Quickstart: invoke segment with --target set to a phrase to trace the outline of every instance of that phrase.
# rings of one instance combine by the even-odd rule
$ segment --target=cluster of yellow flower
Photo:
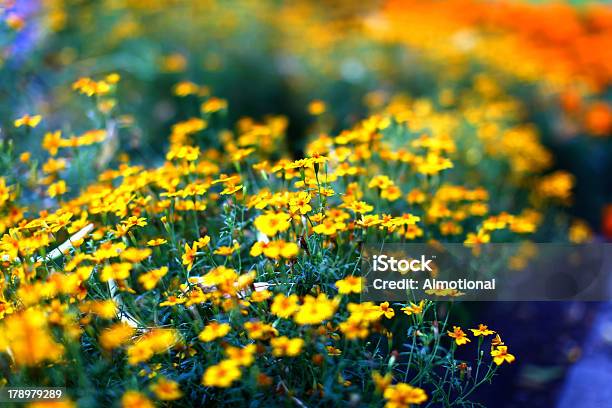
[[[0,258],[0,359],[6,359],[12,368],[46,365],[50,371],[73,372],[72,360],[84,365],[108,361],[100,385],[113,376],[121,377],[124,406],[149,405],[146,387],[160,400],[182,399],[183,389],[206,400],[221,398],[219,389],[238,388],[263,401],[270,396],[263,391],[275,383],[279,398],[327,398],[328,394],[348,395],[373,385],[390,407],[401,407],[441,397],[424,391],[433,386],[415,368],[432,370],[431,361],[446,358],[442,347],[429,356],[412,355],[409,363],[396,360],[395,328],[401,318],[409,320],[411,341],[424,346],[443,342],[435,301],[400,304],[402,314],[396,316],[393,304],[356,303],[364,282],[357,274],[360,245],[367,240],[485,243],[497,239],[518,239],[533,233],[541,222],[540,207],[570,196],[572,178],[561,174],[540,178],[548,160],[535,156],[548,154],[534,132],[515,129],[511,110],[488,117],[490,109],[480,102],[438,112],[430,101],[399,98],[339,135],[318,134],[306,147],[307,158],[293,160],[273,149],[283,141],[287,120],[273,117],[262,123],[243,118],[234,129],[208,129],[207,124],[228,107],[224,101],[206,96],[198,85],[178,84],[177,96],[195,93],[203,97],[201,115],[173,125],[166,161],[155,169],[121,163],[117,169],[101,172],[97,181],[63,199],[63,192],[48,190],[49,197],[56,197],[57,208],[36,213],[19,205],[17,193],[29,185],[0,178],[0,208],[7,217],[0,227]],[[40,183],[60,182],[73,157],[56,158],[62,147],[95,149],[105,138],[105,131],[95,131],[73,139],[63,139],[57,132],[48,132],[41,143],[49,154]],[[488,186],[503,189],[505,183],[533,198],[530,202],[510,198],[512,213],[489,213],[507,203],[489,193]],[[498,336],[492,343],[489,376],[497,365],[515,360]],[[102,92],[101,82],[83,78],[74,88],[88,95]],[[388,338],[388,348],[379,347],[373,352],[365,345],[369,338]],[[457,346],[471,341],[458,326],[449,335]],[[473,334],[482,337],[495,333],[482,324]],[[369,360],[358,373],[345,364]],[[508,136],[508,132],[528,132],[529,137]],[[324,109],[319,106],[314,112],[319,118]],[[112,86],[105,95],[113,98]],[[75,378],[87,375],[80,369]],[[118,85],[107,77],[103,82]]]
[[[102,80],[96,81],[88,77],[83,77],[74,82],[72,86],[73,90],[77,90],[79,92],[88,96],[99,95],[105,95],[112,91],[111,87],[119,82],[120,77],[117,73],[113,73],[108,75]]]

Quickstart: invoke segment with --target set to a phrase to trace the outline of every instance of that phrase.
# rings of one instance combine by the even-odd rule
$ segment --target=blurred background
[[[40,152],[40,138],[12,125],[22,114],[42,114],[44,128],[79,134],[92,128],[94,106],[74,97],[71,85],[78,76],[99,77],[115,71],[122,76],[118,99],[121,129],[112,157],[128,154],[132,162],[150,165],[161,162],[172,125],[199,113],[195,95],[181,95],[175,84],[199,84],[198,92],[228,100],[227,117],[232,123],[246,116],[261,120],[274,113],[288,117],[290,152],[300,158],[308,136],[321,131],[307,107],[314,99],[325,103],[324,130],[333,135],[395,98],[426,99],[442,110],[462,103],[475,91],[493,98],[499,93],[511,101],[524,127],[531,129],[554,155],[550,172],[564,169],[575,176],[573,198],[564,211],[585,221],[598,241],[612,239],[612,6],[602,2],[548,2],[457,0],[422,1],[410,0],[335,1],[163,0],[0,0],[0,139],[11,142],[17,152]],[[551,406],[572,401],[566,390],[578,387],[571,369],[596,349],[601,363],[612,354],[612,327],[607,321],[608,305],[556,303],[478,304],[463,310],[465,321],[485,320],[506,334],[519,359],[491,386],[483,389],[479,398],[489,406]],[[98,170],[85,157],[78,178],[95,179]],[[594,377],[605,378],[606,365],[593,368]]]

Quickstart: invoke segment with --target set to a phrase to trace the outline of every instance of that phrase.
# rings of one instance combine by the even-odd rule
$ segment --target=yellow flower
[[[334,235],[337,231],[342,230],[347,226],[343,223],[330,218],[325,218],[321,223],[313,227],[313,231],[318,234],[329,235]]]
[[[22,152],[19,157],[19,161],[23,163],[27,163],[30,159],[31,157],[31,153],[29,152]]]
[[[363,201],[353,201],[345,205],[346,207],[356,213],[364,213],[371,212],[374,208],[373,206]]]
[[[198,85],[192,82],[186,81],[182,81],[175,85],[173,90],[174,94],[180,97],[184,97],[190,95],[198,93],[200,89]]]
[[[11,191],[12,187],[10,186],[7,187],[5,178],[4,177],[0,177],[0,207],[1,207],[10,199],[11,195]]]
[[[161,307],[172,306],[185,303],[187,299],[183,297],[169,296],[168,297],[165,301],[159,303],[160,308]]]
[[[0,299],[0,320],[4,318],[6,314],[10,314],[14,312],[14,307],[4,300]]]
[[[449,337],[454,338],[457,345],[463,345],[471,341],[467,336],[465,332],[459,327],[457,326],[453,326],[453,332],[447,331]]]
[[[231,195],[242,189],[244,187],[241,185],[230,184],[232,183],[225,185],[223,190],[219,193],[222,195]]]
[[[332,346],[326,346],[326,350],[329,356],[339,356],[342,354],[342,350],[334,347]]]
[[[228,184],[233,184],[238,181],[240,180],[240,176],[236,174],[232,175],[224,174],[220,174],[218,178],[212,182],[213,186],[215,184],[221,183]]]
[[[121,404],[122,408],[155,408],[155,405],[143,394],[137,391],[131,390],[127,390],[123,395],[121,400]]]
[[[196,242],[199,249],[201,249],[207,247],[210,242],[211,239],[210,236],[206,235],[204,237],[200,237]]]
[[[288,259],[294,258],[298,255],[299,251],[299,248],[297,244],[292,242],[287,242],[280,240],[282,241],[277,241],[277,245],[279,249],[280,253],[280,254],[283,258]]]
[[[319,294],[318,298],[309,295],[305,296],[303,304],[299,308],[297,312],[294,316],[294,320],[297,324],[301,325],[318,324],[332,317],[336,310],[337,306],[337,301],[328,298],[323,294]]]
[[[375,385],[378,392],[381,392],[391,385],[393,378],[392,374],[389,372],[383,376],[377,371],[373,371],[372,374],[372,379]]]
[[[440,233],[443,235],[457,235],[461,234],[463,230],[462,226],[458,224],[451,221],[446,221],[439,224]]]
[[[200,148],[192,146],[173,146],[170,150],[166,155],[166,160],[179,159],[183,159],[189,162],[195,161],[199,158],[200,152]]]
[[[535,232],[536,228],[536,224],[530,220],[525,218],[519,217],[515,217],[510,224],[510,230],[515,233],[526,234]]]
[[[298,299],[297,295],[293,294],[288,297],[283,294],[277,294],[274,298],[271,306],[270,311],[278,317],[287,318],[291,317],[295,312],[299,310]]]
[[[413,189],[408,193],[406,197],[406,201],[410,204],[419,204],[424,202],[426,198],[426,197],[425,193],[418,189]]]
[[[339,324],[339,329],[343,332],[347,339],[351,340],[359,338],[362,339],[368,336],[369,332],[369,322],[350,317],[348,320]]]
[[[500,345],[495,349],[491,351],[491,355],[495,364],[499,366],[504,362],[511,363],[515,361],[515,356],[509,353],[508,352],[508,347],[504,345]]]
[[[62,357],[64,350],[63,346],[55,341],[49,329],[47,316],[41,311],[33,308],[29,308],[21,312],[12,314],[0,321],[0,349],[10,349],[12,358],[17,366],[35,366],[41,364],[46,361],[57,361]]]
[[[72,88],[80,93],[88,96],[92,96],[96,94],[101,95],[107,94],[111,91],[111,87],[109,82],[105,81],[95,81],[87,76],[80,78],[72,84]],[[111,81],[115,78],[111,77]]]
[[[259,291],[254,291],[250,296],[250,301],[253,302],[261,302],[268,299],[272,296],[272,292],[271,292],[267,290],[261,290]]]
[[[475,245],[482,244],[490,242],[490,235],[482,230],[481,230],[476,234],[472,233],[468,233],[464,243],[468,245]]]
[[[123,263],[116,263],[105,265],[100,274],[100,281],[106,282],[112,279],[117,280],[121,280],[126,279],[130,276],[130,272],[132,268],[132,264],[125,262]]]
[[[184,71],[187,67],[188,61],[186,57],[180,53],[177,52],[164,56],[162,62],[161,60],[162,69],[167,72],[179,72]]]
[[[132,216],[127,219],[128,220],[124,220],[123,219],[122,224],[129,228],[136,226],[138,226],[143,227],[147,225],[146,218],[142,217],[138,217]]]
[[[303,215],[307,213],[312,210],[310,203],[312,197],[309,193],[303,192],[299,192],[298,194],[293,196],[289,201],[289,204],[291,212],[294,213]]]
[[[381,224],[384,221],[379,217],[381,216],[374,214],[376,215],[362,215],[361,219],[357,220],[357,225],[361,226],[365,228]]]
[[[381,191],[381,197],[390,201],[394,201],[398,199],[402,196],[402,192],[400,188],[394,185],[393,185]]]
[[[443,170],[448,169],[453,167],[453,163],[449,159],[442,157],[435,153],[429,152],[425,157],[421,156],[416,156],[414,160],[414,164],[417,172],[426,175],[433,175],[438,173]]]
[[[370,302],[365,302],[361,303],[348,303],[347,308],[350,313],[350,319],[362,321],[371,322],[378,320],[381,316],[379,307]]]
[[[96,262],[100,262],[106,259],[116,257],[127,247],[123,242],[115,243],[109,241],[100,245],[100,247],[93,253],[93,258]]]
[[[407,408],[412,404],[421,404],[426,401],[428,397],[423,389],[404,383],[400,383],[386,387],[383,395],[386,401],[385,408]]]
[[[326,111],[326,103],[321,100],[314,100],[309,103],[308,107],[308,111],[311,115],[315,116],[320,115]]]
[[[384,190],[394,185],[394,183],[388,176],[384,175],[379,175],[374,177],[369,181],[368,186],[370,188],[377,188],[381,190]]]
[[[138,280],[145,290],[150,290],[154,288],[157,284],[161,278],[162,278],[166,275],[168,271],[168,267],[163,267],[152,270],[139,276]]]
[[[110,84],[117,84],[121,79],[121,77],[118,73],[114,72],[109,74],[105,77],[105,81],[109,83]]]
[[[155,383],[150,386],[151,391],[155,394],[157,398],[164,401],[168,401],[180,399],[183,395],[180,389],[179,384],[175,381],[169,380],[162,377]]]
[[[250,366],[254,361],[254,354],[256,350],[256,344],[249,344],[241,348],[228,346],[225,350],[225,352],[230,360],[240,366]]]
[[[185,136],[193,134],[198,132],[206,128],[208,124],[205,120],[198,118],[193,117],[188,120],[176,123],[172,126],[172,130],[171,141],[176,141],[172,139],[179,139],[184,140]]]
[[[263,243],[259,241],[254,244],[250,252],[251,256],[260,256],[262,253],[269,258],[276,259],[280,257],[288,259],[296,257],[300,250],[297,244],[293,242],[286,242],[282,240]]]
[[[255,152],[255,149],[251,148],[247,149],[239,149],[232,153],[231,160],[234,162],[239,162],[244,161],[245,158],[249,156],[254,152]]]
[[[585,243],[591,241],[593,237],[593,233],[591,229],[588,224],[584,221],[580,220],[575,220],[571,225],[568,232],[568,237],[570,242],[580,244]]]
[[[104,319],[113,319],[117,314],[118,310],[117,305],[114,300],[108,300],[92,301],[81,304],[78,308],[84,313],[91,313],[95,314]]]
[[[266,257],[274,259],[278,259],[280,257],[287,259],[291,259],[298,255],[299,251],[298,244],[285,242],[284,240],[278,240],[266,243],[258,241],[253,246],[250,251],[250,256],[258,256],[263,253]]]
[[[238,277],[237,272],[233,269],[221,265],[217,267],[212,269],[206,274],[201,278],[202,282],[206,285],[226,285],[230,284],[232,288],[237,277]]]
[[[494,350],[496,347],[505,345],[501,338],[499,334],[495,334],[495,335],[491,342],[491,350]]]
[[[382,303],[376,307],[376,310],[379,316],[383,316],[383,314],[386,318],[390,319],[394,317],[395,313],[394,308],[390,307],[389,302],[384,302]]]
[[[58,216],[57,214],[51,215],[53,216],[48,217],[47,222],[48,230],[54,233],[58,231],[63,228],[67,227],[70,223],[71,217],[72,219],[73,214],[69,212],[63,214]]]
[[[19,118],[14,121],[14,126],[18,128],[18,127],[25,126],[29,127],[34,128],[39,124],[43,116],[39,115],[33,115],[31,116],[27,114]]]
[[[106,131],[101,129],[93,129],[95,130],[90,130],[78,137],[72,137],[67,141],[64,142],[63,147],[67,147],[71,146],[74,147],[90,145],[95,143],[99,143],[105,140],[107,136]]]
[[[419,227],[416,225],[407,225],[404,233],[404,237],[410,240],[423,236],[423,230]]]
[[[240,246],[236,241],[231,247],[227,246],[221,246],[214,251],[214,254],[224,256],[229,256],[234,253],[234,252],[240,248]]]
[[[100,335],[99,340],[100,344],[104,349],[109,350],[119,347],[127,342],[134,336],[135,332],[134,328],[125,323],[117,323],[112,326],[106,329],[104,329]]]
[[[42,171],[48,174],[53,174],[65,169],[66,167],[66,160],[62,159],[58,159],[50,158],[42,166]]]
[[[61,137],[61,131],[56,131],[54,132],[48,132],[44,135],[42,145],[43,148],[48,151],[50,155],[55,156],[57,153],[59,148],[63,146],[63,141]]]
[[[571,199],[572,193],[572,189],[575,183],[575,177],[568,172],[560,170],[546,176],[539,182],[538,189],[543,196],[567,202]]]
[[[230,324],[224,323],[212,322],[204,328],[204,330],[199,334],[198,338],[202,341],[209,342],[226,335],[230,332],[231,328]]]
[[[197,243],[194,243],[191,248],[187,243],[186,243],[184,247],[184,252],[182,256],[182,263],[187,266],[187,270],[191,270],[195,261],[195,259],[197,252],[198,246],[197,248]]]
[[[255,219],[254,224],[257,229],[264,234],[271,237],[277,234],[277,233],[286,231],[290,226],[290,216],[285,213],[281,213],[270,212],[259,216]]]
[[[481,324],[480,323],[478,329],[470,329],[472,332],[474,336],[486,336],[490,335],[495,334],[495,331],[490,330],[487,325]]]
[[[151,255],[151,249],[147,248],[139,248],[131,247],[123,251],[120,255],[120,259],[124,261],[128,261],[132,263],[137,263],[141,262],[146,259]]]
[[[245,322],[244,327],[247,332],[249,337],[254,340],[262,339],[263,340],[277,335],[278,332],[272,325],[256,320]]]
[[[155,354],[165,352],[176,344],[180,339],[178,332],[172,329],[166,329],[154,328],[140,337],[128,348],[127,353],[129,364],[134,365],[149,360]]]
[[[335,285],[337,286],[339,294],[361,293],[362,289],[362,281],[363,281],[361,277],[349,276],[344,279],[336,281]]]
[[[202,385],[207,386],[225,388],[229,387],[233,382],[241,377],[241,372],[238,365],[233,360],[223,360],[218,364],[207,368],[202,379]]]
[[[167,240],[163,238],[158,238],[154,239],[147,241],[147,245],[150,246],[159,246],[164,244],[167,243]]]
[[[400,309],[407,315],[418,314],[422,313],[424,304],[424,300],[421,300],[418,305],[414,303],[411,302],[410,305],[402,308]]]
[[[295,338],[291,339],[285,336],[280,337],[271,339],[270,343],[273,348],[273,355],[277,357],[285,356],[292,357],[299,355],[304,344],[304,340],[300,338]]]
[[[274,259],[278,259],[280,255],[278,246],[273,243],[275,242],[266,242],[266,243],[257,240],[251,248],[249,254],[254,257],[259,256],[263,254],[268,257]]]
[[[65,194],[67,190],[66,184],[64,180],[59,180],[59,181],[48,186],[48,193],[49,197],[54,197]]]
[[[228,105],[226,100],[219,98],[215,97],[211,97],[201,105],[201,111],[204,113],[211,113],[226,109]]]

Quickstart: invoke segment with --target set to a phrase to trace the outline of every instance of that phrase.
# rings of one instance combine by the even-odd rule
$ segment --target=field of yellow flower
[[[563,107],[561,113],[547,105],[536,108],[573,122],[578,140],[609,145],[612,117],[604,92],[612,76],[609,57],[580,55],[581,47],[611,43],[612,12],[603,6],[588,12],[600,29],[570,44],[582,58],[569,63],[559,44],[585,27],[515,25],[516,20],[548,12],[574,22],[578,11],[569,6],[560,10],[508,3],[502,11],[480,1],[392,2],[364,7],[338,1],[324,18],[324,6],[300,1],[294,3],[198,1],[188,6],[171,0],[80,2],[53,0],[23,3],[1,0],[3,105],[0,111],[0,387],[63,387],[67,396],[54,406],[78,407],[227,406],[412,406],[473,406],[476,393],[521,357],[493,326],[456,317],[451,310],[462,306],[433,301],[397,303],[362,302],[361,251],[367,242],[436,242],[480,245],[492,242],[556,241],[585,242],[593,235],[587,223],[568,214],[577,177],[555,166],[555,155],[543,141],[541,126],[530,121],[523,91]],[[263,71],[276,54],[279,73],[253,77],[253,66]],[[542,42],[526,40],[534,31],[546,33]],[[279,81],[286,84],[285,92],[270,88]],[[474,15],[461,14],[468,2]],[[29,75],[44,78],[40,87]]]

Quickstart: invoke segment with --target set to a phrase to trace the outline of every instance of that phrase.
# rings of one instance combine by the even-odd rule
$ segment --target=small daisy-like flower
[[[452,338],[454,338],[456,344],[459,345],[463,345],[471,341],[467,336],[465,332],[459,327],[457,326],[453,326],[453,332],[448,331],[448,336]]]
[[[495,334],[495,331],[488,329],[488,326],[480,323],[478,329],[470,329],[472,332],[474,336],[486,336],[490,335]]]
[[[163,401],[170,401],[180,399],[183,395],[177,382],[163,378],[160,378],[158,381],[150,386],[151,391],[155,394],[157,398]]]
[[[495,364],[499,366],[500,365],[505,362],[510,363],[514,362],[516,358],[513,354],[508,353],[508,346],[500,345],[491,351],[491,355]]]
[[[42,115],[27,115],[27,114],[19,118],[14,121],[14,126],[16,127],[20,127],[24,126],[27,127],[34,128],[39,124],[42,119]]]
[[[337,280],[335,284],[340,294],[361,293],[362,289],[363,279],[360,277],[354,276],[350,276],[338,281]]]

